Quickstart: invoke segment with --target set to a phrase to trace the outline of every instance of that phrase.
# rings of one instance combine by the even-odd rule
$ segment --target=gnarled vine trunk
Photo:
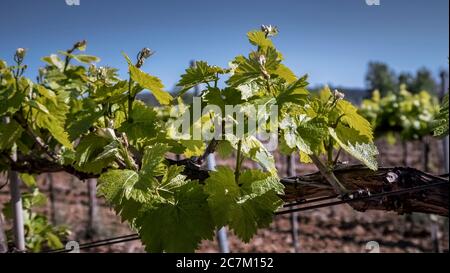
[[[394,211],[401,214],[406,213],[418,212],[446,216],[448,217],[449,211],[449,190],[448,177],[437,176],[428,174],[415,169],[405,167],[389,168],[380,168],[376,172],[359,165],[357,166],[350,166],[336,170],[334,173],[341,183],[349,190],[354,191],[363,190],[368,191],[372,194],[405,190],[427,185],[432,186],[421,190],[413,191],[398,195],[384,196],[386,197],[348,203],[357,211],[376,210]],[[285,195],[283,199],[288,202],[302,199],[306,200],[335,195],[334,191],[318,172],[312,174],[282,179],[282,181],[285,186]],[[431,185],[434,183],[440,183],[434,187]]]

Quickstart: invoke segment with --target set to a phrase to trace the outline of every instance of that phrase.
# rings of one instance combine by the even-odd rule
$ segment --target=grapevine
[[[257,136],[258,129],[251,128],[253,114],[245,109],[275,109],[275,116],[264,112],[258,121],[264,131],[274,132],[279,150],[285,154],[298,153],[302,162],[315,164],[336,195],[343,197],[350,192],[333,172],[339,166],[338,159],[341,149],[351,155],[372,170],[377,170],[377,149],[373,142],[372,124],[358,113],[358,108],[345,99],[345,94],[325,88],[316,96],[308,92],[307,75],[299,76],[283,64],[284,57],[276,48],[272,40],[278,31],[273,26],[265,26],[246,35],[255,51],[235,57],[227,68],[211,65],[204,61],[198,61],[182,75],[178,83],[180,90],[177,94],[168,93],[160,79],[143,71],[145,63],[150,62],[153,51],[147,48],[141,50],[134,61],[123,52],[124,60],[128,66],[128,79],[120,79],[116,69],[109,67],[97,67],[98,57],[84,54],[87,43],[82,41],[75,43],[71,49],[41,58],[46,65],[39,69],[39,75],[36,81],[26,78],[26,49],[17,49],[12,66],[0,60],[0,115],[6,122],[0,124],[0,171],[13,170],[34,175],[48,171],[65,171],[82,179],[98,177],[98,192],[137,233],[149,252],[193,252],[202,240],[211,240],[217,227],[228,226],[242,241],[249,242],[259,228],[267,227],[272,221],[274,213],[283,205],[284,186],[280,181],[271,151]],[[215,152],[224,157],[236,154],[235,168],[220,166],[201,179],[192,175],[193,169],[198,177],[206,155]],[[195,115],[196,101],[185,103],[180,97],[195,86],[201,86],[200,110],[214,106],[211,111]],[[138,99],[138,93],[148,90],[158,102],[158,106],[147,105]],[[263,168],[253,170],[242,168],[245,160],[252,160]],[[190,122],[181,138],[177,125],[184,117]],[[208,135],[212,129],[215,134],[207,140],[194,138],[195,134]],[[238,110],[230,115],[220,115],[230,107]],[[11,157],[12,152],[17,154],[17,161]],[[174,160],[175,154],[185,159]]]

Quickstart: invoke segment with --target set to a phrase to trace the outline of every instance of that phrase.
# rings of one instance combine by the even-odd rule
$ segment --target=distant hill
[[[336,89],[345,94],[345,99],[351,102],[356,105],[360,105],[361,104],[363,99],[370,97],[371,92],[367,89],[363,88],[350,88],[338,86],[330,86],[331,91],[332,90]],[[322,86],[318,87],[315,87],[310,89],[311,92],[317,92],[323,88]]]
[[[137,95],[137,99],[138,99],[149,105],[154,105],[152,106],[158,105],[158,104],[154,96],[149,93],[151,92],[147,91],[143,91]]]
[[[337,89],[345,94],[345,99],[351,102],[356,105],[360,105],[361,104],[363,99],[370,97],[370,91],[366,89],[360,88],[353,88],[337,87],[332,90]]]

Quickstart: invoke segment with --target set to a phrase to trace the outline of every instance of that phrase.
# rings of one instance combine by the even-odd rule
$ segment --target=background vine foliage
[[[230,64],[230,68],[221,68],[202,61],[187,69],[178,83],[182,90],[175,98],[165,90],[161,80],[141,70],[145,60],[154,53],[146,48],[140,51],[135,62],[124,54],[130,76],[126,81],[118,78],[116,69],[92,65],[100,59],[82,53],[86,47],[86,41],[77,42],[71,49],[41,58],[47,64],[40,69],[36,82],[23,76],[26,67],[26,51],[18,48],[12,65],[0,61],[0,113],[5,122],[0,123],[0,170],[12,169],[24,173],[38,174],[50,171],[65,171],[81,178],[99,177],[99,193],[114,207],[115,211],[137,231],[148,252],[194,252],[202,239],[212,239],[216,228],[227,225],[244,241],[249,241],[258,229],[269,225],[275,212],[282,204],[283,186],[280,182],[272,155],[250,130],[240,137],[227,136],[223,139],[214,139],[205,144],[202,140],[175,140],[170,129],[173,120],[165,114],[174,105],[189,110],[192,105],[184,105],[179,96],[194,86],[202,85],[202,107],[213,104],[219,106],[278,105],[279,129],[279,148],[284,154],[299,153],[303,162],[313,162],[338,194],[348,193],[332,172],[342,148],[371,169],[377,169],[377,150],[373,142],[372,128],[369,122],[357,113],[357,108],[344,99],[344,94],[324,88],[316,97],[307,92],[307,75],[299,77],[283,64],[283,56],[276,49],[270,37],[278,34],[274,26],[262,26],[261,30],[248,32],[248,39],[255,49],[246,56],[237,56]],[[236,152],[235,168],[220,166],[204,181],[191,180],[185,166],[200,168],[206,155],[216,151],[223,157]],[[136,99],[136,94],[148,89],[159,103],[159,107],[151,107]],[[262,166],[262,170],[247,170],[241,167],[244,159],[254,161]],[[199,122],[216,118],[212,114],[193,121],[192,131]],[[183,155],[186,159],[179,161],[166,158],[171,154]],[[224,88],[217,83],[225,79]],[[17,160],[10,155],[17,153]]]

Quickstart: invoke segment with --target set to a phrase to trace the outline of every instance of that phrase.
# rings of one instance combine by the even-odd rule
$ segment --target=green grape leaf
[[[49,247],[52,249],[57,249],[64,248],[64,246],[59,237],[53,233],[52,232],[48,232],[46,235],[47,242]]]
[[[95,62],[99,62],[100,60],[101,59],[95,56],[87,55],[83,54],[79,54],[77,55],[72,55],[73,58],[82,63],[90,64],[91,63]]]
[[[283,79],[288,83],[290,84],[298,80],[296,76],[288,67],[283,64],[280,63],[274,73]]]
[[[250,82],[244,83],[240,85],[235,87],[235,88],[241,92],[241,96],[243,100],[247,100],[252,97],[258,94],[263,90],[264,90],[257,81],[252,81]]]
[[[163,163],[164,159],[164,155],[169,149],[167,145],[159,144],[153,146],[148,146],[145,150],[142,162],[142,167],[139,172],[132,170],[111,170],[102,174],[99,179],[99,194],[103,195],[109,203],[113,205],[117,213],[121,216],[123,221],[127,221],[133,226],[140,212],[140,208],[145,205],[147,208],[152,204],[160,202],[162,199],[157,191],[161,190],[163,195],[173,184],[173,180],[177,179],[175,184],[179,186],[177,175],[183,170],[178,168],[171,170],[172,175],[166,174],[166,168]],[[158,181],[155,177],[165,175],[160,186]]]
[[[231,86],[236,87],[241,86],[239,85],[247,84],[253,81],[258,79],[261,75],[261,71],[260,66],[257,60],[252,59],[248,59],[242,56],[240,58],[236,58],[232,65],[238,65],[233,71],[232,76],[228,79],[226,83]]]
[[[233,75],[228,79],[227,84],[233,87],[237,87],[244,84],[247,84],[254,81],[263,79],[264,71],[269,74],[274,73],[277,69],[281,61],[277,52],[273,47],[269,47],[259,52],[252,52],[248,58],[241,56],[235,59],[233,64],[238,66],[233,70]],[[264,65],[260,64],[259,58],[262,54],[265,60]]]
[[[301,163],[313,163],[313,162],[309,155],[301,151],[299,153],[299,159]]]
[[[93,161],[99,161],[108,162],[108,161],[112,162],[112,159],[117,158],[123,161],[123,158],[121,154],[121,148],[122,148],[120,144],[117,140],[113,140],[112,142],[105,146],[104,145],[103,151],[94,158]]]
[[[139,233],[143,242],[146,246],[146,250],[150,252],[193,252],[198,246],[202,239],[212,239],[214,232],[214,224],[211,217],[206,195],[198,182],[189,182],[177,188],[174,194],[174,202],[163,202],[152,208],[145,211],[142,217],[137,220],[137,224],[139,227]]]
[[[251,44],[264,48],[269,47],[274,47],[274,46],[271,40],[267,38],[266,37],[264,32],[262,31],[252,31],[247,33],[247,36]]]
[[[258,170],[249,170],[242,173],[238,182],[235,179],[233,170],[227,167],[219,166],[217,170],[210,173],[210,177],[205,182],[205,191],[209,194],[208,201],[213,217],[215,223],[220,227],[228,224],[243,241],[248,242],[257,231],[258,228],[267,227],[273,219],[273,214],[280,206],[283,202],[277,195],[283,193],[283,186],[279,183],[278,179],[268,173],[264,173]]]
[[[277,75],[276,73],[278,69],[282,59],[281,60],[281,55],[276,49],[272,47],[269,47],[264,50],[262,50],[260,54],[264,55],[266,60],[264,66],[265,70],[270,74],[274,74]],[[256,55],[251,58],[255,58],[259,54],[254,53],[250,55]]]
[[[208,63],[203,61],[196,61],[194,66],[187,68],[185,74],[181,75],[181,78],[177,84],[177,86],[182,87],[178,96],[183,94],[190,89],[200,84],[214,81],[218,80],[217,73],[222,72],[221,69],[208,65]]]
[[[261,73],[261,69],[257,60],[247,59],[245,57],[244,61],[239,63],[237,67],[234,71],[234,74],[229,78],[227,82],[230,86],[237,87],[244,84],[248,84],[253,81],[260,79]]]
[[[234,172],[231,168],[223,166],[218,166],[215,171],[210,172],[210,176],[205,182],[205,192],[209,194],[208,201],[211,208],[211,211],[214,221],[219,227],[227,225],[229,222],[229,217],[230,209],[233,208],[240,194],[240,190],[235,180],[235,176]]]
[[[303,140],[303,139],[297,131],[298,126],[297,125],[298,122],[294,120],[291,116],[286,116],[280,123],[280,128],[282,129],[285,142],[288,147],[292,149],[297,148],[301,151],[308,154],[312,154],[312,151],[310,145]],[[289,152],[290,153],[293,151]]]
[[[49,115],[37,115],[36,122],[36,123],[39,127],[47,129],[58,142],[70,149],[74,147],[69,139],[68,133],[64,130],[63,125],[60,121],[61,120],[56,119],[52,114],[47,114]]]
[[[130,190],[130,185],[136,184],[139,178],[137,172],[130,170],[111,170],[104,173],[100,176],[98,183],[98,194],[105,197],[108,203],[113,205],[117,214],[121,216],[122,221],[128,221],[133,226],[135,220],[138,216],[141,208],[143,204],[133,199],[129,199],[125,198],[125,192]]]
[[[0,59],[0,70],[7,68],[7,62],[5,61]],[[2,70],[1,72],[3,72]]]
[[[64,68],[64,64],[62,60],[56,54],[52,54],[49,56],[43,57],[41,60],[45,62],[50,65],[57,67],[58,69],[62,69]]]
[[[102,184],[102,192],[110,202],[112,198],[107,196],[112,196],[110,192],[114,192],[114,196],[118,194],[118,190],[117,187],[120,187],[120,194],[124,194],[121,198],[125,198],[128,200],[133,200],[137,202],[144,203],[151,201],[154,197],[155,191],[159,189],[159,183],[156,177],[162,176],[165,174],[167,167],[162,163],[165,159],[164,155],[170,148],[164,144],[158,144],[146,147],[142,161],[142,166],[139,172],[131,170],[114,170],[108,172],[111,176],[106,176],[100,181],[107,181]],[[118,176],[116,180],[108,178],[112,176]]]
[[[121,101],[123,98],[124,100],[126,96],[124,93],[128,91],[128,82],[126,81],[120,81],[113,85],[103,85],[97,89],[93,95],[92,96],[95,100],[103,103],[106,102],[117,103]]]
[[[449,135],[449,94],[447,93],[444,98],[439,112],[436,116],[435,118],[434,129],[434,136],[442,137],[445,136]]]
[[[280,91],[276,99],[277,100],[277,104],[282,106],[283,105],[288,102],[296,104],[304,104],[305,101],[308,97],[309,93],[305,88],[308,84],[307,80],[307,76],[304,76],[288,85]]]
[[[358,109],[349,102],[344,100],[338,100],[336,108],[343,116],[340,120],[357,131],[362,135],[367,137],[371,142],[373,139],[373,134],[371,125],[369,121],[368,121],[362,116],[358,113]]]
[[[26,103],[32,107],[44,113],[45,114],[49,115],[49,110],[43,105],[37,101],[33,100],[30,100]]]
[[[222,158],[227,158],[231,156],[234,149],[230,142],[225,140],[218,140],[218,143],[216,147],[216,151],[218,155]]]
[[[55,104],[57,104],[57,98],[56,94],[52,90],[48,89],[41,85],[35,85],[36,89],[40,95],[44,96],[46,98]]]
[[[208,88],[207,91],[203,94],[202,98],[204,102],[210,105],[215,105],[220,107],[222,113],[225,113],[225,109],[226,105],[230,106],[234,106],[242,104],[245,102],[242,98],[242,93],[239,89],[227,87],[223,89],[215,88]]]
[[[155,137],[157,135],[159,128],[157,117],[157,113],[153,109],[146,105],[141,101],[134,101],[132,112],[129,119],[121,124],[119,131],[126,133],[130,141],[134,143],[151,138]]]
[[[12,119],[10,122],[6,124],[2,122],[0,122],[0,151],[10,149],[14,144],[20,137],[22,134],[23,130],[21,126],[16,122]]]
[[[204,141],[200,140],[192,140],[188,139],[186,140],[182,139],[178,141],[180,142],[180,144],[185,147],[184,152],[183,151],[184,156],[188,158],[196,156],[201,156],[204,152],[206,148]]]
[[[13,114],[18,111],[24,101],[24,100],[26,96],[25,90],[15,91],[14,90],[12,86],[3,90],[0,89],[0,113],[9,114],[7,113]]]
[[[258,163],[267,171],[275,175],[277,172],[273,156],[255,136],[251,135],[241,139],[241,151],[244,156]],[[230,143],[236,151],[238,147],[238,143],[240,139],[235,136],[228,134],[225,135],[226,140],[230,142]]]
[[[163,163],[165,154],[169,149],[168,145],[158,144],[146,148],[142,162],[142,167],[139,172],[128,170],[111,170],[101,175],[99,181],[99,193],[105,196],[108,202],[112,204],[119,215],[125,220],[131,223],[133,227],[137,229],[143,242],[146,246],[146,250],[150,252],[191,252],[195,250],[202,239],[211,239],[214,233],[214,224],[211,217],[206,195],[198,182],[189,182],[184,180],[184,176],[180,175],[184,167],[172,166],[166,168]],[[163,178],[158,182],[155,177],[163,174]]]
[[[329,128],[329,133],[345,151],[359,160],[369,168],[373,170],[377,170],[378,166],[376,158],[378,152],[377,148],[370,139],[366,136],[360,134],[360,132],[352,128],[341,125],[338,125],[336,129]]]
[[[61,91],[56,95],[57,104],[50,100],[45,97],[39,97],[35,100],[39,110],[37,111],[33,111],[33,116],[37,126],[44,129],[48,130],[55,139],[60,143],[69,149],[73,149],[73,146],[69,138],[69,135],[65,129],[66,116],[69,111],[69,107],[66,102],[69,95],[67,92]],[[38,107],[42,104],[42,108]]]
[[[169,150],[169,145],[159,143],[154,145],[146,147],[142,160],[141,175],[146,176],[160,176],[164,174],[165,166],[162,162],[165,160],[164,156]]]
[[[171,192],[176,188],[186,183],[186,179],[185,181],[186,176],[180,174],[184,171],[184,166],[171,165],[167,167],[167,171],[164,175],[157,187],[157,190],[163,192]]]
[[[105,148],[108,149],[114,148],[110,146],[109,147],[110,141],[104,137],[100,136],[96,134],[90,134],[81,138],[79,143],[75,149],[75,168],[85,172],[92,173],[101,173],[103,169],[110,165],[115,159],[115,155],[104,156],[97,159],[98,156],[105,152]]]
[[[285,149],[288,154],[292,153],[293,149],[297,149],[301,152],[308,155],[315,154],[320,154],[324,151],[323,140],[328,132],[326,123],[317,118],[312,119],[305,114],[298,114],[294,116],[286,115],[284,119],[280,123],[280,129],[282,130],[284,142],[289,149]]]
[[[127,62],[129,66],[132,66],[133,65],[131,60],[129,56],[124,52],[121,52],[122,56],[123,55]]]
[[[323,144],[323,140],[327,134],[327,128],[325,123],[315,118],[311,120],[306,122],[301,122],[297,128],[297,132],[301,140],[300,142],[297,142],[297,147],[303,152],[307,154],[321,154],[324,150]]]
[[[71,114],[70,115],[67,122],[67,131],[69,135],[69,139],[73,141],[83,134],[87,132],[104,114],[104,110],[96,109],[91,107],[84,103],[84,109],[75,113]]]
[[[129,69],[132,80],[138,83],[142,87],[149,90],[159,103],[163,105],[168,105],[172,102],[173,98],[169,93],[163,90],[164,86],[159,78],[150,75],[142,71],[135,66],[129,64]]]
[[[21,181],[24,182],[25,185],[30,188],[34,188],[38,186],[37,185],[35,177],[33,175],[26,173],[21,173],[20,176]]]
[[[23,194],[23,207],[26,209],[30,209],[34,206],[40,207],[45,205],[47,202],[47,196],[42,193],[38,191],[40,190],[36,187],[32,187],[29,192]]]

